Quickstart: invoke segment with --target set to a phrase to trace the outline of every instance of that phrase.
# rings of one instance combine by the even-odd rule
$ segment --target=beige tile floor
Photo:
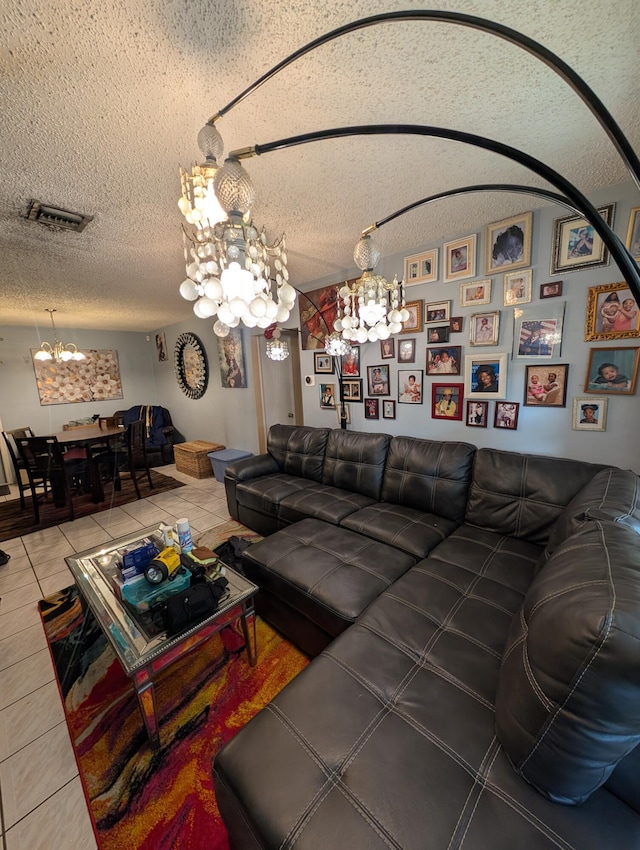
[[[37,607],[38,599],[72,583],[72,577],[63,557],[163,520],[171,524],[181,517],[188,517],[194,533],[202,532],[229,520],[223,486],[213,478],[198,480],[177,472],[173,465],[157,469],[188,484],[177,490],[150,496],[123,506],[0,543],[0,548],[12,556],[0,571],[0,822],[3,850],[88,850],[94,850],[96,844],[67,728],[51,661]]]

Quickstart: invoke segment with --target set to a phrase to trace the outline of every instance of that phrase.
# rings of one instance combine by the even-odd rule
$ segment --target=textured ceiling
[[[487,17],[525,33],[565,59],[601,97],[637,150],[640,146],[638,55],[640,4],[635,0],[461,0],[450,2],[355,0],[111,0],[5,0],[0,7],[0,101],[2,105],[0,205],[0,324],[48,324],[45,308],[56,307],[58,326],[146,331],[189,318],[192,307],[177,294],[183,277],[178,168],[200,159],[195,137],[205,121],[262,73],[302,44],[353,19],[394,9],[447,9]],[[540,61],[494,36],[440,22],[387,23],[343,37],[292,64],[218,122],[228,150],[323,128],[379,122],[432,124],[481,134],[525,150],[560,171],[585,192],[628,179],[626,170],[599,125],[572,91]],[[270,237],[286,231],[292,282],[301,288],[322,276],[347,274],[353,267],[352,251],[363,227],[426,195],[468,183],[504,181],[546,185],[523,168],[498,156],[452,142],[419,137],[387,136],[327,141],[270,154],[244,163],[256,186],[255,223],[266,224]],[[533,199],[490,193],[441,202],[411,213],[379,231],[378,241],[384,255],[412,249],[539,205]],[[95,216],[83,233],[52,232],[23,218],[31,198]]]

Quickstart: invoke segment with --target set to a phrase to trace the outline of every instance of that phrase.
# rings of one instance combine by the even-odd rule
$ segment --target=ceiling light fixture
[[[290,355],[289,342],[285,339],[281,339],[281,330],[276,326],[269,330],[265,331],[266,345],[266,354],[268,358],[274,361],[279,362],[286,360]]]
[[[86,359],[86,355],[77,349],[76,345],[72,343],[64,344],[58,340],[54,321],[53,314],[57,310],[50,308],[45,309],[50,315],[51,322],[54,334],[54,342],[53,346],[45,341],[41,343],[41,347],[34,355],[34,359],[41,361],[53,360],[56,362],[66,362],[71,360],[80,361]]]

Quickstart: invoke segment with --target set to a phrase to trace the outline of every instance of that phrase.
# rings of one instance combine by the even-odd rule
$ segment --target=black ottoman
[[[332,640],[354,622],[371,602],[416,563],[415,557],[357,533],[314,519],[305,519],[249,547],[242,555],[243,567],[247,576],[261,588],[256,599],[257,612],[300,648],[312,656],[319,654]]]

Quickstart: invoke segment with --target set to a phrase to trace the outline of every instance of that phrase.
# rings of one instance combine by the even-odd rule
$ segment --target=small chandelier
[[[325,338],[325,349],[326,353],[335,356],[344,356],[350,353],[352,349],[352,347],[346,339],[338,332],[334,331]]]
[[[41,343],[41,347],[34,355],[34,359],[41,361],[53,360],[56,362],[66,362],[71,360],[80,361],[86,359],[86,355],[77,349],[76,345],[72,343],[64,344],[58,340],[53,315],[56,309],[47,308],[46,310],[50,315],[51,322],[54,334],[54,342],[53,346],[45,341]]]
[[[205,164],[194,167],[190,176],[181,171],[182,191],[179,206],[191,228],[183,228],[183,243],[187,277],[180,286],[180,294],[187,300],[194,301],[194,313],[201,318],[217,317],[213,329],[217,336],[224,337],[242,321],[247,327],[266,328],[274,322],[286,322],[296,299],[296,291],[289,283],[285,236],[269,246],[264,228],[259,233],[251,220],[251,209],[256,195],[249,176],[238,160],[229,159],[219,168],[215,162],[222,149],[222,141],[215,127],[207,124],[200,132],[198,140],[205,157]],[[221,204],[223,219],[214,208],[214,199]]]
[[[272,361],[283,361],[289,357],[290,353],[288,340],[281,338],[281,330],[276,326],[271,332],[265,330],[265,337],[267,338],[266,347],[266,354]]]
[[[400,333],[403,324],[411,317],[405,306],[405,301],[403,284],[395,276],[391,283],[373,271],[380,258],[380,251],[367,233],[358,242],[354,251],[354,260],[363,273],[361,277],[351,285],[345,283],[338,292],[342,302],[342,316],[338,311],[338,317],[334,323],[334,329],[342,333],[342,337],[347,341],[361,343],[387,339],[391,334]]]

